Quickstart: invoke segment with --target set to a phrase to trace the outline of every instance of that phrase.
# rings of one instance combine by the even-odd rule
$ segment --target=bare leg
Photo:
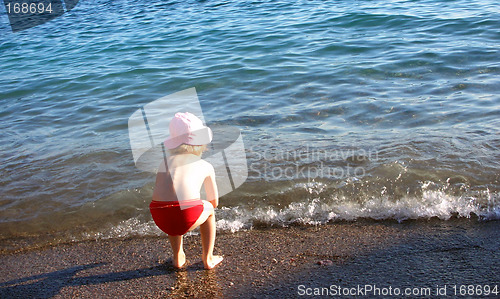
[[[204,223],[200,225],[200,231],[202,243],[202,260],[204,264],[205,269],[212,269],[223,260],[222,256],[214,256],[213,251],[215,242],[216,230],[215,216],[213,212],[212,212]]]
[[[176,268],[181,268],[185,265],[186,259],[185,254],[183,250],[183,236],[172,236],[168,235],[169,238],[173,253],[173,266]]]
[[[212,205],[207,201],[203,200],[203,202],[202,200],[204,208],[202,212],[202,213],[196,222],[192,225],[188,231],[191,231],[195,229],[205,222],[208,218],[209,216],[214,214],[214,210]]]

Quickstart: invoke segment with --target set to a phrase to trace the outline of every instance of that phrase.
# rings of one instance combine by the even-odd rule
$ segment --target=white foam
[[[500,219],[500,208],[497,200],[490,199],[490,203],[485,208],[484,204],[480,204],[478,199],[471,197],[464,197],[449,195],[442,191],[424,191],[421,197],[406,196],[398,200],[393,200],[386,196],[382,196],[358,202],[343,198],[327,201],[316,198],[302,202],[294,202],[281,209],[269,207],[246,209],[242,208],[226,209],[222,216],[225,220],[219,220],[220,229],[227,229],[233,231],[251,226],[255,222],[271,225],[287,225],[293,223],[312,224],[316,225],[338,220],[345,220],[350,221],[361,218],[366,218],[378,220],[393,219],[401,222],[410,219],[427,219],[435,217],[443,220],[447,220],[454,216],[458,217],[469,218],[474,215],[484,220],[495,220]]]
[[[137,236],[158,236],[162,234],[162,232],[155,224],[153,220],[145,222],[140,220],[136,217],[122,221],[118,224],[107,229],[103,231],[91,233],[84,233],[83,236],[84,239],[106,239],[123,238]]]
[[[344,220],[351,221],[362,218],[381,220],[392,219],[400,222],[411,219],[427,219],[435,217],[442,220],[447,220],[453,217],[469,218],[475,215],[483,220],[500,220],[500,201],[497,193],[491,194],[487,191],[480,194],[480,199],[470,196],[454,196],[439,190],[423,190],[421,197],[407,196],[397,200],[393,200],[382,192],[380,196],[358,201],[343,197],[325,200],[318,197],[299,202],[293,202],[282,208],[268,206],[262,207],[240,206],[231,208],[223,207],[217,210],[216,215],[218,231],[233,232],[250,229],[256,224],[271,226],[285,226],[295,223],[313,225],[325,224],[331,221],[339,221]],[[152,220],[142,220],[135,217],[123,221],[116,225],[100,232],[83,234],[83,239],[99,239],[122,238],[137,236],[165,236],[163,232],[157,228]],[[309,189],[311,194],[317,195],[323,187],[317,184],[309,185],[300,186]],[[188,234],[198,234],[197,230]]]

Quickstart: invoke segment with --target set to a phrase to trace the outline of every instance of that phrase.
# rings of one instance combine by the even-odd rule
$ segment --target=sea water
[[[71,11],[47,23],[20,32],[12,33],[3,5],[0,9],[0,237],[3,251],[51,243],[104,238],[162,235],[150,218],[148,207],[154,184],[154,175],[135,168],[128,137],[127,120],[137,109],[168,94],[195,87],[207,122],[240,128],[247,156],[248,178],[239,189],[222,197],[217,215],[218,230],[226,232],[265,226],[300,224],[320,224],[364,218],[393,221],[460,218],[494,222],[500,218],[499,178],[500,168],[500,14],[497,1],[226,1],[100,1],[82,1]]]

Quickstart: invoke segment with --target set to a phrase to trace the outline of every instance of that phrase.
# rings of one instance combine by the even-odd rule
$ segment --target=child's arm
[[[213,206],[215,209],[218,205],[218,191],[215,178],[215,173],[212,167],[209,175],[205,178],[204,183],[206,198]]]

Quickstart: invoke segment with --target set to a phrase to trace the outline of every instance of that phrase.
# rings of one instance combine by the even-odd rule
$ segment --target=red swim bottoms
[[[178,201],[153,201],[150,204],[150,211],[155,223],[161,230],[169,235],[174,236],[184,235],[198,219],[202,213],[204,208],[201,200],[190,201],[189,207],[181,209],[180,205]]]

